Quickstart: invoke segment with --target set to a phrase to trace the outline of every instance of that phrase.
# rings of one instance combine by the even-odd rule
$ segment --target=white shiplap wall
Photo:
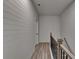
[[[5,0],[3,1],[4,3],[4,7],[3,5],[4,10],[3,21],[3,27],[4,31],[3,36],[3,43],[4,47],[3,45],[4,50],[3,54],[4,52],[4,54],[3,58],[6,59],[30,59],[31,56],[33,51],[34,45],[35,33],[36,29],[35,31],[36,27],[36,17],[37,15],[30,0]]]
[[[56,40],[60,38],[60,20],[59,16],[40,16],[39,21],[39,42],[50,42],[50,32],[52,32],[52,35]]]
[[[72,51],[75,53],[75,3],[73,2],[62,14],[60,17],[61,21],[61,37],[64,38],[65,37]],[[67,45],[65,44],[64,44],[65,46]]]

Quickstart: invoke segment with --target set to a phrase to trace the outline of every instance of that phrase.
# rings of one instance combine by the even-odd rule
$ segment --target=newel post
[[[61,47],[60,46],[63,42],[63,40],[62,39],[58,39],[57,43],[58,41],[57,50],[57,59],[61,59]]]

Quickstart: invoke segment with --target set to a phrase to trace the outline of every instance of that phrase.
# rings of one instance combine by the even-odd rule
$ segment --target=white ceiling
[[[40,15],[59,15],[70,3],[74,0],[33,0],[36,7]],[[40,6],[37,5],[40,3]]]

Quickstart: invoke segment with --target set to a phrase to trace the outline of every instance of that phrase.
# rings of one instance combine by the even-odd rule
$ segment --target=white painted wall
[[[61,34],[62,38],[66,37],[66,39],[71,48],[74,53],[75,51],[75,3],[72,3],[63,13],[60,17],[61,19]]]
[[[4,28],[3,39],[3,43],[4,47],[3,45],[4,51],[3,49],[4,56],[3,54],[4,59],[30,59],[31,56],[33,51],[35,40],[35,35],[36,29],[35,31],[36,27],[36,17],[37,15],[30,0],[4,0],[4,15],[3,19],[4,17],[3,23],[4,27],[2,28]]]
[[[40,16],[39,19],[39,42],[49,42],[50,40],[50,32],[52,32],[53,37],[56,39],[60,38],[60,20],[58,16]]]

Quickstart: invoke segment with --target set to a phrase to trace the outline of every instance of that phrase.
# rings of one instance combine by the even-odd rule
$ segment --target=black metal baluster
[[[61,51],[61,59],[62,59],[62,53],[63,55],[62,50],[62,48]]]
[[[63,50],[63,59],[65,59],[65,52]]]
[[[66,59],[68,59],[68,55],[66,53]]]

